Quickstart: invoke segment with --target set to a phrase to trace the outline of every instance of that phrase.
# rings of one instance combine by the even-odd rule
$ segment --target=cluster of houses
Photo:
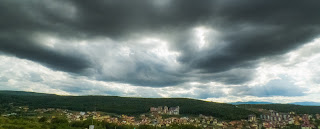
[[[294,124],[295,120],[294,122],[294,116],[293,118],[294,114],[292,113],[293,114],[287,113],[281,113],[271,110],[270,109],[269,113],[261,115],[260,114],[260,118],[263,122],[263,126],[267,128],[273,128],[285,126],[288,124]]]
[[[295,114],[295,112],[285,113],[283,113],[277,112],[273,110],[269,110],[268,112],[261,115],[260,116],[260,121],[262,122],[262,126],[267,129],[270,129],[283,128],[289,125],[301,126],[302,129],[312,129],[316,128],[315,125],[311,124],[310,121],[310,120],[314,120],[313,121],[317,119],[319,120],[320,119],[320,115],[318,114],[314,115],[316,116],[314,117],[311,115],[306,114],[300,115]],[[254,115],[250,115],[248,118],[248,121],[253,122],[257,121],[257,119]],[[261,109],[259,110],[263,110],[265,109]],[[319,128],[318,126],[317,128]]]
[[[148,117],[143,116],[143,120],[147,119],[148,121],[149,122],[143,124],[153,125],[159,127],[165,127],[169,126],[173,124],[182,124],[193,125],[197,127],[209,128],[212,129],[213,125],[219,124],[222,122],[218,122],[218,120],[211,116],[208,116],[200,115],[197,117],[173,117],[165,118],[160,115],[150,115],[152,116],[148,118]]]

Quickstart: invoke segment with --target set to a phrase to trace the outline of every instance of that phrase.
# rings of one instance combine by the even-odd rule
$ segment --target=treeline
[[[0,105],[12,104],[12,102],[14,106],[24,106],[28,105],[30,109],[45,108],[56,108],[67,109],[77,111],[94,111],[94,110],[106,112],[119,114],[136,115],[149,112],[150,107],[165,106],[171,107],[176,106],[180,106],[180,114],[189,115],[198,115],[200,114],[213,116],[223,120],[232,120],[247,119],[248,114],[253,114],[253,112],[247,110],[242,108],[237,108],[236,106],[229,104],[209,102],[199,100],[182,98],[133,98],[127,97],[105,96],[68,96],[46,95],[26,95],[23,91],[22,94],[24,95],[20,95],[15,92],[15,94],[7,94],[0,91]]]
[[[242,104],[237,106],[246,109],[254,108],[258,109],[258,108],[262,109],[273,110],[280,112],[296,112],[298,114],[320,114],[320,106],[304,106],[289,104]]]

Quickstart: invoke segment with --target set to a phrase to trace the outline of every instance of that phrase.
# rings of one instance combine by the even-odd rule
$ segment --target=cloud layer
[[[0,23],[0,51],[2,62],[0,68],[8,72],[1,72],[0,81],[3,89],[28,90],[35,90],[41,92],[68,94],[98,94],[151,97],[187,97],[204,99],[236,97],[250,96],[258,98],[283,96],[290,97],[298,96],[302,97],[318,93],[319,81],[319,71],[310,69],[318,67],[319,50],[320,19],[318,15],[320,2],[316,0],[302,2],[297,0],[271,1],[255,0],[257,1],[213,0],[194,1],[190,0],[138,0],[134,2],[127,0],[119,1],[113,0],[95,1],[59,0],[55,1],[43,0],[21,1],[3,0],[0,5],[0,15],[2,19]],[[51,76],[56,76],[56,80],[51,80]],[[15,68],[12,61],[19,67]],[[39,67],[45,71],[38,71]],[[22,72],[22,68],[29,69]]]

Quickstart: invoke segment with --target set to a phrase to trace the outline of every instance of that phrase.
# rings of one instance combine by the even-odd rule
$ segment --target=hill
[[[136,98],[128,97],[106,96],[63,96],[47,94],[42,94],[30,92],[13,91],[2,91],[0,94],[0,105],[7,105],[12,102],[14,106],[24,106],[28,105],[30,109],[45,108],[59,108],[72,110],[79,111],[91,111],[95,110],[100,111],[121,114],[136,115],[149,112],[150,107],[161,106],[167,106],[171,107],[176,106],[180,106],[180,113],[186,115],[197,115],[201,114],[206,115],[210,115],[216,117],[220,119],[227,120],[246,119],[249,114],[253,114],[253,112],[242,108],[238,108],[235,106],[230,104],[209,102],[199,100],[183,98]]]

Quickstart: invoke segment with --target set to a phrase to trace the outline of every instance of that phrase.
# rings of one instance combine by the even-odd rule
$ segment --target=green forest
[[[199,100],[183,98],[134,98],[128,97],[106,96],[66,96],[50,95],[36,93],[26,92],[18,92],[4,91],[0,93],[0,105],[4,107],[10,103],[15,106],[29,106],[30,109],[45,108],[58,108],[71,110],[76,111],[94,111],[94,110],[111,113],[132,115],[136,115],[149,112],[150,107],[163,106],[173,107],[176,106],[180,106],[180,114],[185,115],[197,115],[201,114],[206,115],[210,115],[223,120],[232,120],[247,119],[247,116],[254,113],[254,112],[242,108],[238,108],[235,106],[230,104],[209,102]],[[6,109],[2,108],[2,112]]]

